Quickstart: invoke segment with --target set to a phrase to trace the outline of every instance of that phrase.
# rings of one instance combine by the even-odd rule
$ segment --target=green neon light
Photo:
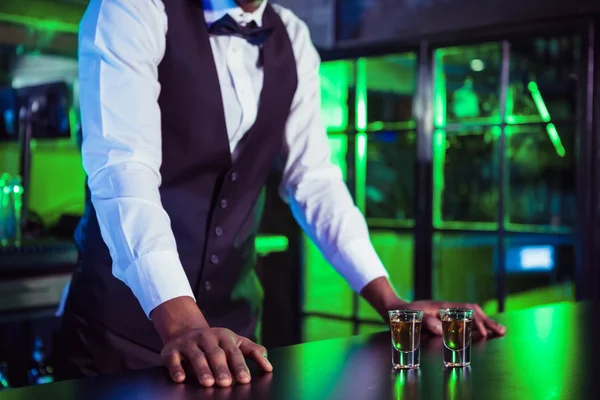
[[[442,128],[446,126],[446,119],[447,111],[446,107],[447,103],[446,94],[446,83],[444,71],[443,58],[444,53],[438,50],[435,54],[435,66],[434,99],[434,123],[436,128]]]
[[[495,222],[474,222],[452,221],[442,221],[436,228],[440,229],[449,230],[466,230],[489,231],[496,231],[498,228],[498,224]]]
[[[55,32],[60,32],[78,34],[78,24],[74,24],[66,22],[57,21],[25,16],[4,13],[0,13],[0,21],[29,26],[36,29]]]
[[[446,145],[446,131],[439,129],[434,132],[433,144],[433,225],[437,228],[441,227],[442,223],[443,190],[445,185],[444,178],[444,169]],[[440,50],[435,52],[434,95],[434,124],[436,128],[445,128],[446,124],[446,84],[443,60],[444,52]]]
[[[366,203],[366,194],[367,144],[367,136],[365,132],[367,127],[367,60],[364,58],[358,58],[356,65],[356,125],[358,132],[356,136],[355,159],[355,177],[356,205],[363,214],[365,213]]]
[[[358,58],[356,65],[356,126],[358,131],[362,132],[366,130],[367,126],[367,61],[363,58]]]
[[[562,226],[548,226],[527,224],[511,223],[506,222],[505,226],[508,233],[543,233],[566,234],[573,233],[573,228]],[[459,231],[463,230],[486,231],[490,232],[498,230],[498,224],[494,222],[474,222],[452,221],[443,221],[434,228],[446,230],[454,230]]]
[[[377,218],[368,218],[367,221],[368,226],[373,227],[377,227],[382,228],[380,227],[391,228],[413,228],[415,225],[415,221],[412,219],[399,219]]]
[[[544,226],[527,224],[511,223],[506,223],[507,231],[513,232],[526,233],[545,233],[568,234],[573,233],[574,229],[570,227],[562,226]]]
[[[356,166],[355,170],[356,180],[355,184],[356,196],[356,205],[363,214],[365,213],[366,199],[366,171],[367,161],[366,159],[367,137],[366,133],[358,133],[356,136]]]
[[[440,129],[434,132],[433,143],[433,186],[434,184],[433,192],[433,223],[434,227],[439,228],[445,223],[442,220],[443,191],[445,186],[444,175],[445,154],[446,146],[446,132]]]
[[[551,119],[549,112],[546,106],[538,87],[536,83],[532,81],[528,84],[528,88],[531,94],[537,109],[543,121],[547,123],[546,129],[549,137],[557,153],[560,157],[564,157],[566,153],[561,141],[558,133],[554,124],[550,123]]]
[[[255,238],[255,247],[258,254],[262,255],[266,255],[272,253],[279,252],[283,252],[287,251],[289,245],[289,241],[287,237],[283,236],[274,236],[267,235],[263,236],[259,236]]]
[[[506,109],[505,113],[506,117],[506,123],[510,124],[514,124],[515,122],[514,120],[515,116],[513,115],[514,109],[514,92],[513,87],[509,85],[506,96]]]
[[[548,123],[546,127],[547,132],[549,137],[551,141],[554,146],[557,153],[560,157],[565,157],[566,153],[564,146],[563,146],[556,128],[554,124],[552,123]]]
[[[416,129],[416,124],[414,121],[396,122],[388,122],[376,121],[367,124],[366,131],[371,132],[381,131],[384,130],[391,131],[412,130]]]
[[[544,122],[550,122],[551,118],[547,108],[536,83],[532,81],[528,84],[528,88],[531,94],[539,113],[541,117]]]
[[[542,123],[544,122],[539,115],[507,115],[506,118],[507,124],[515,125],[524,124],[529,124]]]

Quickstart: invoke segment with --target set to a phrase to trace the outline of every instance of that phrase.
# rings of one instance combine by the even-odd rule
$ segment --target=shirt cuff
[[[360,239],[351,242],[339,250],[331,260],[332,264],[346,280],[352,289],[358,293],[369,283],[377,278],[384,277],[389,277],[388,273],[372,245],[370,240]]]
[[[150,318],[150,313],[159,305],[174,298],[185,296],[195,298],[186,274],[182,266],[177,252],[169,251],[156,251],[139,258],[135,261],[125,270],[123,278],[124,283],[130,288],[140,304],[146,315]]]

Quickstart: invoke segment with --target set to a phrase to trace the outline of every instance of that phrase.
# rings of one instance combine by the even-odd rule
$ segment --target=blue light
[[[551,270],[554,265],[554,249],[550,246],[534,246],[530,247],[525,247],[520,250],[520,259],[521,269],[525,270],[538,269]]]
[[[379,142],[386,143],[393,143],[397,141],[397,132],[389,131],[384,131],[376,133],[376,137]]]
[[[535,245],[531,246],[526,246],[514,247],[507,249],[506,256],[506,270],[508,273],[523,272],[534,272],[549,271],[555,268],[555,250],[553,246],[549,245]]]

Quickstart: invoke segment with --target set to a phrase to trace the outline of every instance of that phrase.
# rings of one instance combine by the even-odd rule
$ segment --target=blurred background
[[[393,285],[404,300],[437,299],[478,303],[490,314],[558,302],[592,299],[600,293],[600,226],[598,216],[600,145],[600,3],[593,0],[483,0],[278,0],[307,22],[323,60],[321,71],[322,114],[328,132],[333,162],[340,166],[349,189],[368,222],[374,246],[389,271]],[[54,335],[61,321],[54,314],[77,258],[72,236],[83,210],[85,174],[81,167],[77,70],[77,30],[86,0],[4,0],[0,1],[0,297],[0,387],[43,383],[51,379]],[[374,310],[350,290],[295,224],[290,212],[277,196],[278,176],[274,173],[267,182],[268,203],[256,247],[261,255],[259,270],[266,291],[261,339],[268,348],[385,330]]]

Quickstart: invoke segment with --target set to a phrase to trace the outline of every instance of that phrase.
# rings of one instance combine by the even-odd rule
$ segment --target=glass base
[[[465,348],[461,350],[454,350],[448,349],[444,344],[444,352],[443,354],[444,366],[448,368],[461,368],[470,366],[471,360],[471,347],[470,345]]]
[[[394,366],[393,364],[393,369],[397,371],[404,370],[414,369],[418,369],[420,365],[418,364],[409,364],[403,365],[399,364],[395,364]]]
[[[461,368],[470,366],[470,362],[459,363],[451,362],[446,362],[445,360],[444,365],[445,367],[450,368]]]
[[[420,350],[419,348],[412,352],[403,352],[399,351],[394,347],[392,345],[392,366],[394,370],[398,370],[413,369],[419,368],[420,362]]]

